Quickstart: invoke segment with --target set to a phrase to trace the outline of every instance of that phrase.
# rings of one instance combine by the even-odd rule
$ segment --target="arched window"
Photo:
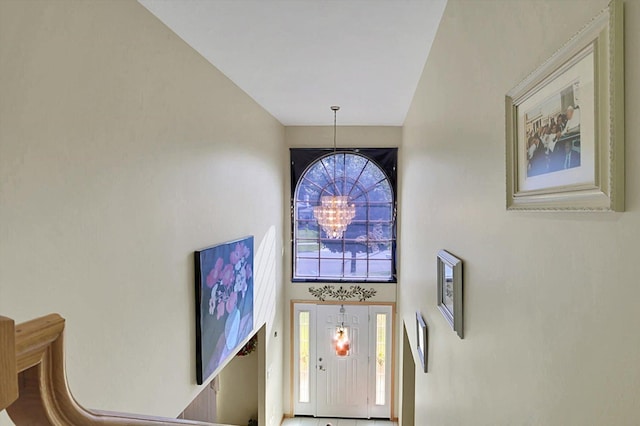
[[[307,162],[301,161],[305,167],[301,169],[292,150],[292,180],[295,184],[292,200],[293,236],[293,281],[395,282],[396,205],[395,198],[395,174],[397,149],[378,149],[374,150],[342,150],[337,152],[321,150],[301,150]],[[316,220],[313,213],[314,207],[320,205],[320,198],[327,195],[348,195],[350,204],[355,205],[356,215],[342,237],[337,239],[329,239]],[[386,159],[386,170],[375,161],[375,155],[366,155],[373,154]]]

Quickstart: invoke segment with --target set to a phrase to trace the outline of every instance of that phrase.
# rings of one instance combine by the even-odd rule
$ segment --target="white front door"
[[[340,313],[340,305],[318,305],[317,310],[317,322],[316,347],[317,367],[316,372],[317,382],[316,402],[317,400],[316,415],[322,417],[349,417],[364,418],[368,417],[368,380],[369,334],[368,307],[361,305],[351,305],[344,308],[345,313]],[[333,341],[338,328],[343,326],[350,341],[350,347],[346,356],[339,356],[336,352]]]
[[[341,305],[327,304],[294,304],[294,414],[323,417],[390,418],[391,376],[391,305],[344,305],[344,313],[341,313]],[[350,341],[349,353],[345,356],[337,354],[333,341],[336,331],[343,326],[347,333]]]

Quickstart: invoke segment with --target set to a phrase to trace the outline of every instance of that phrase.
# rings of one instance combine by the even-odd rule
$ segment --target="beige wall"
[[[21,321],[54,311],[67,317],[68,377],[79,402],[90,407],[176,416],[195,395],[192,250],[251,233],[256,237],[256,268],[263,268],[256,286],[256,328],[267,322],[267,424],[273,426],[289,403],[289,350],[274,332],[288,341],[288,306],[283,304],[283,285],[290,275],[289,229],[288,212],[288,155],[283,147],[329,147],[332,143],[331,127],[283,127],[136,2],[26,2],[2,0],[0,8],[0,312]],[[639,380],[640,338],[631,327],[640,321],[637,254],[640,237],[638,121],[627,121],[627,212],[619,214],[521,213],[504,210],[504,94],[558,48],[606,4],[605,0],[545,1],[450,1],[403,130],[399,128],[340,127],[337,138],[340,146],[401,146],[400,319],[412,325],[416,309],[422,311],[429,326],[429,374],[416,373],[416,424],[451,425],[632,425],[639,415],[635,403]],[[465,260],[465,340],[458,340],[436,308],[434,257],[439,248],[447,248]],[[632,76],[639,75],[640,1],[626,0],[627,117],[640,108],[640,85]],[[306,291],[287,283],[287,297],[298,298]],[[284,275],[279,258],[285,248]]]
[[[226,424],[237,425],[247,425],[250,418],[258,420],[258,353],[256,351],[244,357],[235,357],[220,374],[220,381],[219,390],[217,396],[217,422]]]
[[[640,321],[639,253],[640,229],[640,123],[635,117],[640,106],[640,1],[626,1],[626,154],[627,212],[618,214],[506,212],[505,207],[505,142],[504,95],[608,4],[606,0],[552,1],[449,1],[405,124],[401,158],[400,308],[403,321],[410,325],[409,336],[414,336],[414,311],[421,310],[429,326],[429,373],[416,373],[416,425],[636,425],[640,416],[637,399],[640,389],[640,336],[635,328]],[[465,339],[458,339],[436,307],[435,256],[439,249],[447,249],[465,260]]]
[[[394,126],[340,126],[339,122],[340,118],[338,111],[338,126],[336,130],[336,144],[338,148],[382,148],[399,147],[402,139],[402,127]],[[333,148],[333,126],[289,126],[285,128],[285,141],[288,148]],[[327,121],[332,122],[333,118],[332,113],[327,106]]]
[[[0,312],[19,322],[55,311],[67,318],[68,379],[79,402],[88,407],[171,416],[176,416],[200,390],[195,384],[193,250],[247,235],[255,235],[256,329],[266,322],[269,337],[282,330],[281,311],[283,298],[281,259],[285,162],[284,127],[135,1],[2,1],[0,8]],[[270,400],[267,417],[276,425],[282,414],[282,340],[269,338],[267,344],[266,366],[274,371],[266,385]]]

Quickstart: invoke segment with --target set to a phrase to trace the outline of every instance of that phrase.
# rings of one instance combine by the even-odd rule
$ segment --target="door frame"
[[[295,390],[297,387],[295,383],[295,345],[295,307],[296,304],[317,305],[354,305],[377,306],[385,306],[390,307],[391,313],[390,330],[390,342],[391,346],[390,351],[390,369],[389,416],[392,421],[397,418],[395,414],[396,376],[396,354],[397,350],[396,345],[396,302],[377,302],[341,301],[338,300],[326,301],[295,299],[290,299],[290,304],[289,309],[290,315],[289,322],[290,326],[289,335],[289,346],[290,352],[289,363],[290,367],[289,372],[290,406],[290,417],[295,416]],[[311,386],[316,386],[315,377],[311,380]],[[310,330],[314,337],[315,339],[315,330]]]

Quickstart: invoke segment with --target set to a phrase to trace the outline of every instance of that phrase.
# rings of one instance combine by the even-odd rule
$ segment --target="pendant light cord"
[[[333,186],[335,187],[336,197],[340,192],[337,185],[336,178],[337,149],[336,137],[337,131],[337,111],[341,108],[338,106],[331,106],[330,108],[334,113],[334,132],[333,136],[334,146],[334,161],[333,182]]]
[[[337,150],[336,138],[337,124],[337,112],[339,108],[339,107],[336,106],[332,106],[331,108],[334,112],[334,133],[333,137],[334,145],[334,154],[336,154]]]

